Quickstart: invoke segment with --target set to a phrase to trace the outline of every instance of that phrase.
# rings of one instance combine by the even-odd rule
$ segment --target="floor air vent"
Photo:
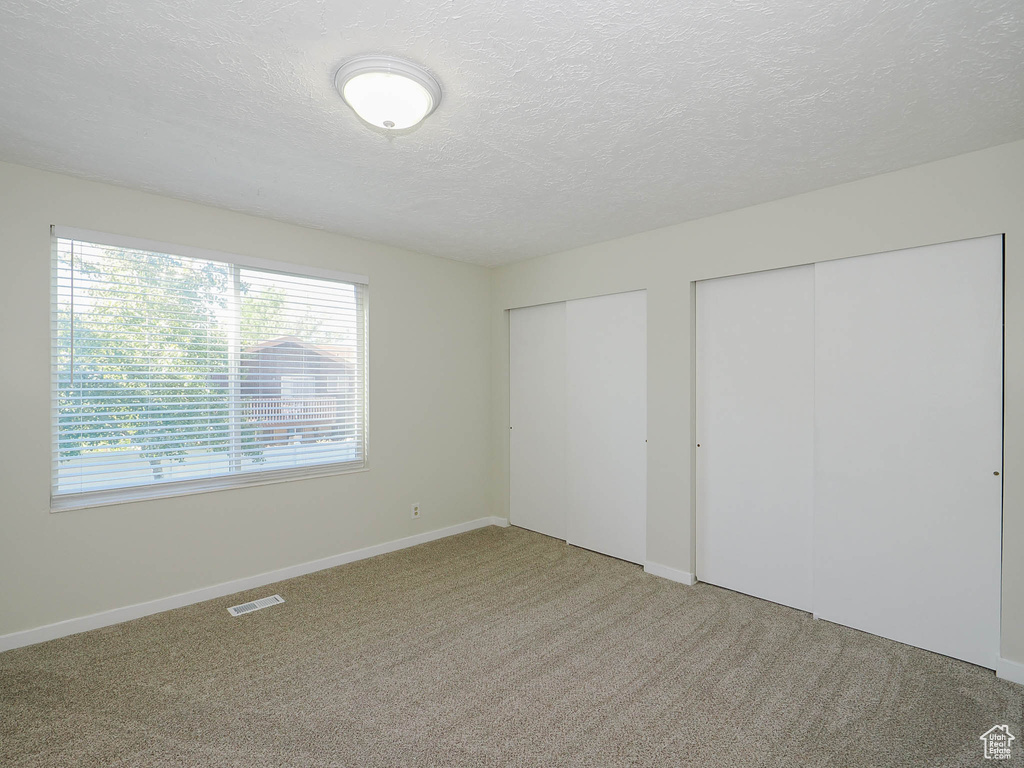
[[[260,599],[228,608],[229,613],[233,616],[239,616],[245,614],[285,602],[281,596],[276,594],[271,596]]]

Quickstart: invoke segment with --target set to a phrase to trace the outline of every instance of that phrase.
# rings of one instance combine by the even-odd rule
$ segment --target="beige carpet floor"
[[[522,530],[488,528],[241,594],[0,655],[0,766],[80,766],[669,766],[1024,766],[1023,687],[997,680],[989,671],[822,621],[797,611],[710,586],[685,587],[643,573],[640,568]],[[1004,722],[1018,738],[1011,762],[984,761],[980,733]],[[287,603],[235,619],[225,607],[278,591]]]

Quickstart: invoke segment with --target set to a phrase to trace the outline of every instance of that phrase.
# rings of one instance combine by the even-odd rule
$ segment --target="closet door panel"
[[[509,311],[510,360],[510,522],[514,525],[562,539],[566,539],[566,474],[565,451],[566,425],[566,322],[565,303],[555,303]]]
[[[1002,383],[1002,238],[991,237],[816,264],[816,352],[815,559],[814,608],[816,616],[993,669],[998,656],[1000,573]]]
[[[812,609],[812,542],[814,403],[814,267],[805,266],[697,282],[696,300],[697,494],[697,577],[702,581],[808,611]]]
[[[646,291],[640,291],[567,302],[566,307],[566,340],[567,446],[566,456],[569,506],[567,542],[643,565],[646,558],[646,435],[647,413],[646,386],[647,356],[646,319]]]

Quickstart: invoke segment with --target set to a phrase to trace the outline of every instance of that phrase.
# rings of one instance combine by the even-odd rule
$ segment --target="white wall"
[[[0,325],[3,341],[0,375],[0,635],[235,579],[474,519],[489,514],[489,274],[485,268],[429,257],[349,238],[17,166],[0,164]],[[60,224],[369,275],[370,281],[370,468],[367,472],[55,514],[49,513],[49,272],[51,224]],[[424,517],[414,522],[409,514],[411,502],[421,502]]]
[[[508,369],[507,312],[509,308],[644,288],[648,289],[648,560],[687,572],[694,572],[692,457],[692,299],[690,281],[1006,232],[1006,304],[1004,523],[1002,656],[1024,663],[1024,203],[1024,141],[1003,146],[688,223],[502,267],[493,272],[492,334],[493,514],[506,516],[508,493]]]

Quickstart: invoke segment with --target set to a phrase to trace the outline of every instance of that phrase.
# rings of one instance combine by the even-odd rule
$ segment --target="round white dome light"
[[[436,79],[415,64],[387,56],[358,57],[343,65],[338,71],[335,78],[336,87],[347,104],[367,123],[387,130],[400,130],[413,127],[434,111],[441,101],[441,89]]]

